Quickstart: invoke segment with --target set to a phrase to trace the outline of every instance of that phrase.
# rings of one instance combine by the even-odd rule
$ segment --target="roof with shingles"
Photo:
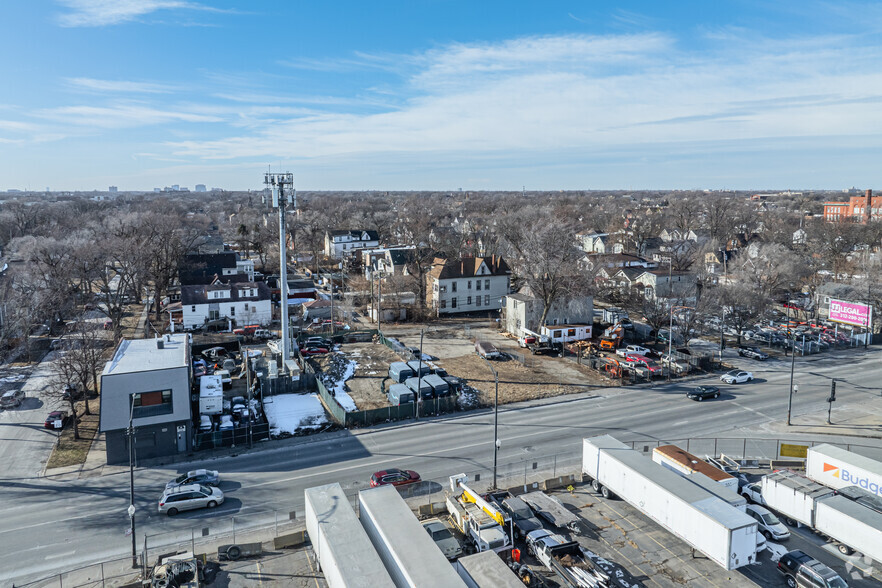
[[[489,257],[485,257],[465,258],[459,261],[440,258],[436,258],[433,263],[433,266],[428,275],[435,279],[452,279],[464,277],[472,277],[479,276],[478,271],[485,264],[490,273],[481,275],[493,276],[506,275],[510,274],[511,270],[502,258],[496,255]]]

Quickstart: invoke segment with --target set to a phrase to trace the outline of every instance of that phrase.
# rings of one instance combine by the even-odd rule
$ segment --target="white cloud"
[[[84,127],[93,127],[105,129],[114,129],[147,126],[168,123],[188,122],[193,123],[218,123],[224,120],[221,116],[184,110],[161,109],[139,104],[119,104],[111,106],[73,106],[48,109],[37,111],[34,116],[63,124]]]
[[[840,38],[763,42],[755,37],[741,42],[729,36],[715,52],[686,52],[664,34],[645,35],[532,37],[496,43],[458,44],[405,58],[423,66],[405,82],[418,95],[403,105],[378,114],[337,113],[309,114],[247,125],[252,132],[209,141],[183,141],[170,144],[176,154],[206,158],[275,157],[296,153],[316,158],[365,153],[451,152],[467,158],[480,154],[635,147],[676,142],[707,142],[728,144],[733,141],[797,137],[817,137],[882,133],[876,100],[882,96],[882,73],[880,48],[851,46]]]
[[[89,78],[78,77],[76,78],[66,78],[67,83],[75,87],[100,92],[155,94],[162,93],[170,93],[176,90],[175,86],[154,83],[119,80],[104,80]]]
[[[219,12],[219,10],[196,3],[179,0],[58,0],[59,3],[67,7],[70,11],[59,16],[59,21],[62,26],[71,27],[85,27],[113,25],[134,20],[141,16],[161,10],[182,9],[197,10]]]

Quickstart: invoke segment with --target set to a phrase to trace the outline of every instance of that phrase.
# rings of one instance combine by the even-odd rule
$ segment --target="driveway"
[[[48,400],[44,390],[52,385],[52,360],[56,356],[54,351],[46,355],[41,363],[24,368],[15,368],[5,367],[0,370],[0,387],[4,390],[21,388],[27,396],[19,408],[0,411],[0,464],[3,464],[3,477],[9,479],[33,478],[41,475],[56,439],[56,433],[43,427],[46,414],[57,408],[63,408],[60,400]],[[49,406],[46,402],[59,404]]]

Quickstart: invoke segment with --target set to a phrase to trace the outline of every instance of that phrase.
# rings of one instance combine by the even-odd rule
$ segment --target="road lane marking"
[[[75,550],[68,552],[64,553],[45,556],[45,560],[55,559],[58,558],[70,556],[75,554],[77,550]]]

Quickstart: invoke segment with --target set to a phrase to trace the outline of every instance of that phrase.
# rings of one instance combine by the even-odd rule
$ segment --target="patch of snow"
[[[371,371],[367,372],[367,375],[375,375],[379,372],[374,371]]]
[[[329,361],[324,370],[320,375],[322,382],[327,389],[347,412],[351,412],[357,410],[356,404],[346,391],[345,381],[352,378],[359,365],[357,361],[349,360],[342,354],[339,353],[329,357]]]
[[[270,425],[271,435],[276,436],[284,434],[294,434],[299,430],[316,429],[327,423],[328,419],[323,406],[317,394],[310,393],[308,394],[283,394],[272,396],[269,402],[264,402],[265,414]]]
[[[11,383],[18,382],[24,380],[26,376],[23,374],[16,374],[0,378],[0,383]]]

